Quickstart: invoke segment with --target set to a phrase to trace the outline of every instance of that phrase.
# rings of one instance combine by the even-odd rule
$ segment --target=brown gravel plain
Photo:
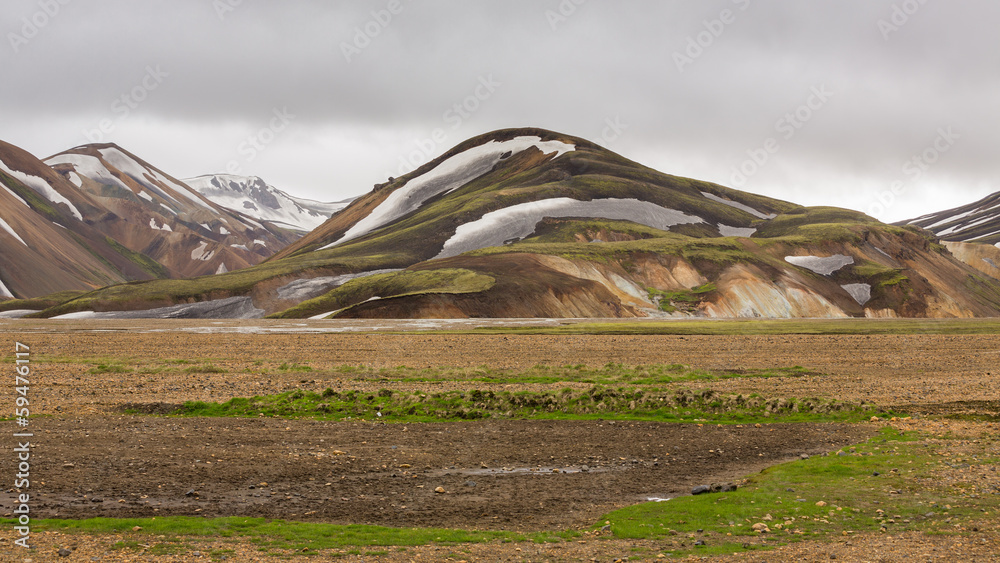
[[[738,478],[802,453],[827,452],[876,432],[879,425],[806,425],[797,431],[776,426],[764,430],[629,423],[482,422],[407,426],[348,423],[332,426],[309,421],[248,420],[192,421],[120,415],[122,405],[224,400],[293,389],[449,389],[463,385],[360,380],[329,371],[343,364],[371,366],[528,368],[535,365],[680,364],[707,370],[746,370],[802,366],[819,375],[698,382],[696,387],[773,396],[816,396],[875,403],[926,414],[973,412],[996,415],[1000,404],[1000,338],[994,335],[774,336],[565,336],[324,333],[328,323],[211,323],[187,321],[0,321],[8,358],[17,339],[31,346],[36,373],[31,392],[33,412],[48,415],[34,423],[44,437],[61,436],[38,467],[45,475],[44,516],[180,514],[245,514],[303,520],[526,530],[587,527],[602,512],[639,500],[647,493],[674,494],[697,482]],[[795,543],[775,550],[714,558],[729,561],[1000,561],[1000,541],[994,516],[987,526],[958,535],[882,534]],[[562,544],[481,544],[457,549],[433,545],[370,555],[331,552],[337,561],[602,561],[652,559],[669,547],[662,542],[620,540],[600,533]],[[207,542],[197,555],[158,556],[108,548],[121,537],[48,534],[37,537],[31,561],[208,561],[211,550],[223,545],[230,561],[273,561],[249,545]],[[87,374],[95,363],[110,360],[139,363],[177,360],[213,364],[221,373]],[[906,428],[938,433],[950,431],[976,436],[997,434],[994,425],[919,419]],[[507,467],[537,470],[504,486],[502,476],[467,472]],[[24,554],[13,550],[8,529],[0,533],[0,561],[26,562]],[[282,363],[309,363],[314,373],[279,372],[272,368]],[[0,472],[11,474],[11,447],[4,443]],[[680,445],[681,461],[664,463],[669,445]],[[726,456],[709,457],[706,452],[724,441]],[[555,467],[563,472],[557,481],[536,473]],[[563,384],[514,386],[519,389],[564,388]],[[406,491],[392,482],[403,479],[416,483]],[[60,547],[73,548],[68,560],[55,554]],[[267,481],[266,488],[248,489],[248,485]],[[9,507],[11,489],[0,496]],[[346,453],[324,459],[334,448]],[[959,442],[939,447],[961,450]],[[429,492],[441,485],[445,494]]]

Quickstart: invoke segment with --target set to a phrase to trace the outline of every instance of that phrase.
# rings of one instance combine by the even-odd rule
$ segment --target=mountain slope
[[[201,301],[206,311],[233,306],[246,315],[275,314],[286,317],[436,317],[705,316],[710,317],[983,316],[1000,314],[1000,283],[961,263],[919,229],[886,225],[860,213],[836,208],[810,208],[652,170],[585,140],[539,129],[501,130],[470,139],[413,172],[376,187],[333,216],[329,221],[258,266],[229,274],[184,281],[160,281],[108,288],[46,310],[42,316],[91,311],[116,311]]]
[[[346,207],[352,200],[325,203],[292,196],[268,184],[258,177],[250,177],[221,174],[201,176],[184,180],[186,184],[210,200],[223,207],[249,216],[259,221],[265,221],[304,233],[311,231],[328,220],[332,214]]]
[[[912,224],[929,230],[945,241],[976,242],[992,244],[1000,244],[1000,191],[978,201],[959,207],[926,215],[912,220],[904,221],[903,224]]]
[[[107,236],[134,251],[148,256],[166,268],[171,277],[191,277],[244,268],[258,263],[297,238],[298,234],[223,208],[189,187],[114,144],[83,145],[44,160],[75,190],[77,195],[94,203],[94,208],[84,212],[85,219]]]
[[[162,267],[149,258],[125,248],[109,239],[85,219],[103,214],[99,202],[78,191],[61,176],[32,155],[12,145],[0,141],[0,261],[0,298],[30,298],[66,290],[88,290],[124,281],[151,279],[165,274]]]

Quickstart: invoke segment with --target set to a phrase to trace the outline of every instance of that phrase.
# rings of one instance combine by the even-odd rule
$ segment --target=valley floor
[[[603,514],[654,497],[680,496],[696,485],[740,480],[776,463],[836,452],[890,429],[922,435],[920,444],[944,461],[977,459],[972,465],[942,465],[935,478],[962,484],[956,499],[998,494],[996,438],[1000,411],[1000,339],[994,334],[936,334],[806,335],[800,334],[654,335],[462,334],[326,332],[332,323],[94,321],[0,321],[3,342],[22,342],[32,347],[31,428],[35,433],[32,518],[144,518],[175,515],[264,517],[294,521],[535,533],[575,530],[577,535],[551,543],[493,542],[330,549],[322,553],[339,561],[573,561],[652,560],[686,545],[683,557],[703,558],[691,550],[695,535],[626,540],[596,526]],[[913,419],[856,423],[683,424],[628,420],[508,420],[382,423],[376,419],[333,421],[293,418],[178,418],[133,413],[166,413],[186,401],[214,402],[292,391],[425,392],[477,389],[486,392],[539,392],[592,388],[592,382],[504,379],[505,370],[525,370],[538,366],[603,366],[609,363],[633,365],[682,364],[694,369],[748,376],[658,383],[658,390],[704,389],[769,397],[817,397],[868,403],[909,413]],[[713,556],[724,561],[993,561],[1000,552],[997,513],[984,509],[949,520],[935,533],[889,529],[810,539],[766,550]],[[63,560],[55,551],[71,547],[70,561],[276,560],[252,541],[199,538],[178,551],[155,551],[157,537],[136,533],[79,534],[49,528],[33,537],[32,562]],[[5,523],[0,535],[0,561],[27,561]],[[784,535],[748,536],[748,547],[779,545]],[[424,377],[392,377],[397,367],[427,369]],[[0,476],[16,473],[12,455],[0,458]],[[795,367],[799,372],[755,377],[755,371]],[[0,491],[0,507],[12,506],[14,489]],[[710,545],[725,539],[710,530],[702,538]],[[906,493],[924,494],[919,480]],[[373,369],[349,371],[344,365]]]

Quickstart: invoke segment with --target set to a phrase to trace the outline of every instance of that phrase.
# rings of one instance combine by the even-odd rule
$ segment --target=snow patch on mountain
[[[115,311],[103,312],[85,311],[70,313],[54,317],[53,319],[181,319],[187,318],[202,319],[244,319],[263,318],[265,311],[255,307],[250,297],[231,297],[229,298],[136,311]]]
[[[150,222],[149,224],[151,229],[157,230],[168,231],[172,231],[172,229],[166,222],[161,226],[157,226],[155,218],[150,218]]]
[[[545,155],[555,153],[554,159],[567,152],[576,150],[575,145],[557,141],[543,141],[537,136],[523,136],[506,141],[498,142],[493,140],[469,149],[446,159],[431,170],[411,180],[393,192],[366,217],[357,222],[337,241],[321,248],[326,249],[369,233],[418,209],[430,198],[453,191],[489,172],[501,160],[505,153],[517,154],[532,147],[539,149]]]
[[[963,230],[972,229],[978,226],[997,219],[997,217],[988,214],[987,216],[967,224],[958,224],[936,233],[940,237],[946,236],[958,231]]]
[[[7,232],[25,246],[29,246],[25,242],[14,230],[6,221],[0,218],[0,228]]]
[[[77,220],[83,221],[82,215],[79,211],[68,199],[58,192],[43,179],[20,171],[11,169],[0,159],[0,169],[9,175],[40,194],[53,203],[66,205]]]
[[[448,257],[485,247],[501,245],[507,241],[523,238],[535,231],[536,224],[546,217],[594,217],[617,220],[628,220],[665,231],[674,225],[704,222],[702,218],[640,200],[612,198],[583,201],[570,198],[553,198],[544,200],[519,204],[485,214],[482,218],[459,226],[454,234],[446,243],[436,258]]]
[[[744,204],[723,198],[707,192],[701,192],[703,196],[713,201],[715,201],[746,212],[756,217],[763,219],[772,219],[776,217],[776,214],[765,214],[751,207]]]
[[[296,230],[311,231],[329,219],[331,215],[347,206],[353,199],[336,202],[321,202],[292,196],[287,193],[268,184],[258,177],[250,177],[222,174],[186,178],[185,183],[218,205],[253,217],[259,220],[280,223]]]
[[[829,257],[807,256],[786,256],[785,261],[791,264],[808,269],[818,274],[825,275],[829,275],[838,270],[846,266],[854,263],[853,257],[837,254]]]
[[[871,299],[871,285],[866,283],[858,283],[852,284],[841,285],[841,287],[851,295],[859,305],[863,305]]]
[[[725,237],[733,236],[738,237],[750,237],[758,230],[755,228],[745,228],[728,226],[721,223],[717,225],[721,235]]]
[[[12,293],[4,284],[0,279],[0,297],[9,299],[13,299],[16,297]]]
[[[349,281],[374,275],[402,271],[398,269],[380,269],[375,270],[331,276],[300,279],[291,282],[279,288],[276,293],[280,299],[303,301],[323,294]]]
[[[137,196],[150,202],[154,201],[153,200],[153,198],[148,193],[141,189]]]
[[[200,241],[199,246],[191,252],[191,256],[192,260],[208,261],[215,255],[215,251],[211,251],[207,250],[208,243],[205,241]]]

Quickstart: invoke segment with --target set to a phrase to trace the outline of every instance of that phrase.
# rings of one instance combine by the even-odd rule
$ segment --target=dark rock
[[[732,492],[737,490],[737,485],[728,481],[727,483],[715,483],[711,485],[711,492]]]
[[[701,485],[694,487],[691,491],[691,495],[698,495],[708,493],[712,490],[708,485]]]
[[[57,553],[59,557],[68,557],[72,552],[68,549],[64,548],[60,548]]]

